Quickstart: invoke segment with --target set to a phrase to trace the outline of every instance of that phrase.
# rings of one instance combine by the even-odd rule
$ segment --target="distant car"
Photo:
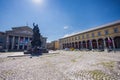
[[[65,48],[65,51],[69,51],[69,48]]]

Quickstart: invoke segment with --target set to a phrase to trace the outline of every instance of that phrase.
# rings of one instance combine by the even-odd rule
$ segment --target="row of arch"
[[[82,49],[100,49],[104,50],[105,48],[112,49],[110,50],[115,49],[120,49],[120,36],[118,36],[113,38],[109,37],[105,38],[106,39],[101,38],[97,40],[95,39],[91,40],[83,41],[76,42],[68,43],[63,44],[63,49],[68,48]]]

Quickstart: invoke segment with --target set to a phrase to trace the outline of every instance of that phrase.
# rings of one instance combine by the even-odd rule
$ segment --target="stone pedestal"
[[[31,48],[31,49],[24,51],[24,54],[31,54],[33,56],[38,55],[42,55],[44,53],[48,53],[48,50],[46,49],[42,49],[38,48],[34,49]]]

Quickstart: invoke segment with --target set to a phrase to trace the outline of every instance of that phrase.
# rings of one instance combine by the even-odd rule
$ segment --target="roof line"
[[[71,37],[72,36],[80,34],[91,31],[95,30],[106,27],[120,23],[120,20],[116,21],[113,22],[109,23],[108,23],[104,25],[99,26],[92,28],[90,28],[90,29],[79,32],[72,34],[69,35],[65,37],[61,37],[64,38]]]

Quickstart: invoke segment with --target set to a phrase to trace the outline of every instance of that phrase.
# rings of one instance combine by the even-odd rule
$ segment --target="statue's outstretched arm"
[[[33,23],[33,26],[35,26],[35,23]]]

